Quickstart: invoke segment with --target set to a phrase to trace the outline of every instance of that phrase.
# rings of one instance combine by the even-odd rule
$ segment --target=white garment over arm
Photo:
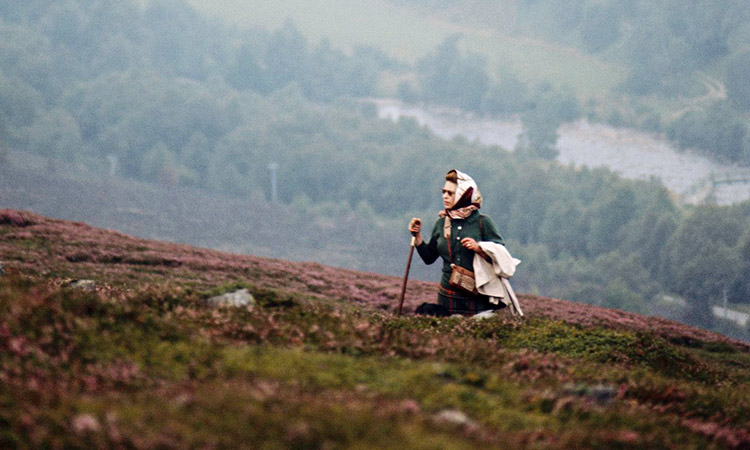
[[[518,300],[508,280],[515,273],[516,267],[521,261],[512,257],[504,245],[486,241],[478,242],[480,248],[491,258],[490,263],[478,254],[474,255],[473,266],[477,291],[481,294],[489,296],[491,303],[497,304],[501,302],[510,307],[513,313],[523,316]]]

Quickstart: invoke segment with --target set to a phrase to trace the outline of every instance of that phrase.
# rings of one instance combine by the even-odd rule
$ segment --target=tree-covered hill
[[[527,316],[522,322],[502,313],[490,319],[452,318],[439,319],[394,314],[399,278],[302,263],[293,263],[144,240],[78,223],[50,219],[22,211],[2,210],[0,214],[0,337],[0,445],[4,448],[188,448],[494,448],[510,444],[519,448],[746,448],[750,441],[750,347],[711,332],[660,319],[530,295],[520,296]],[[210,296],[246,287],[256,299],[253,306],[216,308],[206,302]],[[407,293],[409,307],[435,296],[435,284],[412,282]]]
[[[391,0],[374,7],[370,2],[354,1],[346,10],[331,0],[316,0],[309,15],[295,0],[277,1],[272,9],[256,0],[221,0],[217,2],[191,2],[197,9],[236,23],[263,27],[290,17],[303,24],[303,33],[315,41],[330,35],[339,48],[351,48],[364,42],[412,63],[411,69],[385,72],[379,92],[396,92],[407,101],[426,101],[453,105],[484,114],[542,114],[555,124],[556,115],[534,92],[547,85],[556,86],[577,100],[586,118],[663,133],[685,148],[695,149],[716,159],[747,165],[750,161],[748,94],[750,86],[745,70],[748,65],[748,21],[750,9],[744,1],[614,1],[580,0],[564,3],[552,0],[475,0],[469,1]]]

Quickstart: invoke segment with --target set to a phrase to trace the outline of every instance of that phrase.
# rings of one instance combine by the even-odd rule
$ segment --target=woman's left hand
[[[467,237],[460,241],[463,246],[468,249],[473,251],[485,259],[489,258],[486,253],[485,253],[477,242],[472,238]]]
[[[476,252],[481,250],[477,242],[472,238],[466,237],[468,238],[464,238],[460,241],[463,247]]]

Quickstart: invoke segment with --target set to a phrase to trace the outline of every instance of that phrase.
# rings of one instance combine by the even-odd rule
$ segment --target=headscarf
[[[452,219],[464,219],[466,218],[481,207],[482,199],[481,194],[475,181],[468,175],[453,168],[449,173],[456,172],[457,184],[453,207],[443,210],[439,214],[440,217],[448,217]],[[446,219],[444,226],[444,234],[447,240],[450,236],[450,220]]]

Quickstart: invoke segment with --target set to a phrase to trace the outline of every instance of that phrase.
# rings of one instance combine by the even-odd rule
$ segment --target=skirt
[[[468,315],[473,315],[488,310],[497,310],[506,307],[502,302],[496,305],[489,302],[489,297],[481,294],[474,295],[466,293],[457,292],[440,286],[438,294],[438,304],[445,308],[449,315],[455,314]]]

